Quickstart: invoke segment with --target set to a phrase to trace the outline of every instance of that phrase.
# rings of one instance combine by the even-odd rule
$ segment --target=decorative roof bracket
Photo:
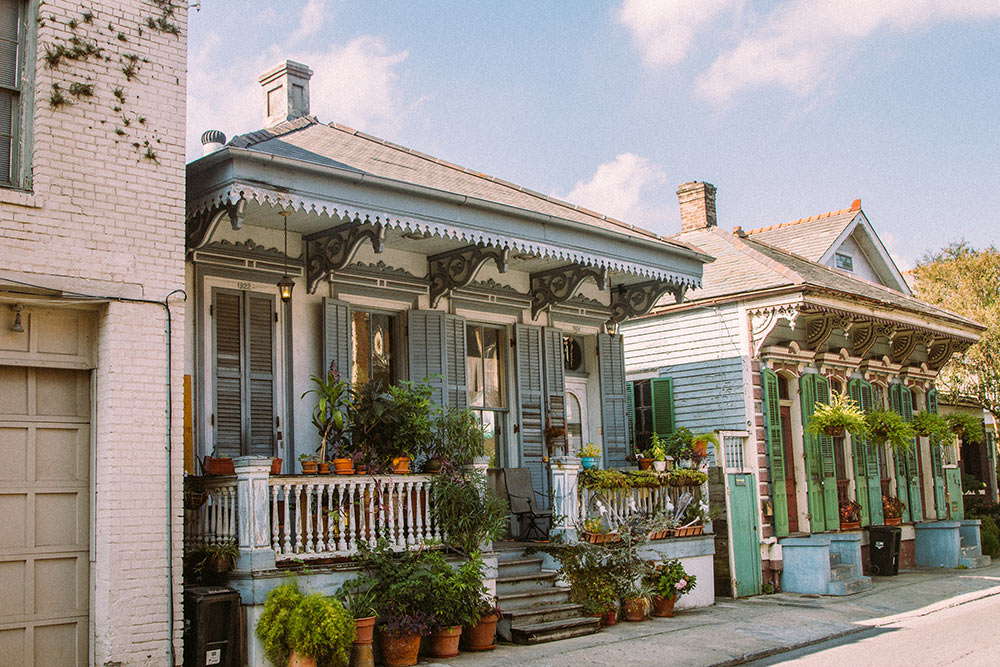
[[[934,370],[939,370],[945,365],[956,350],[955,340],[951,338],[934,338],[928,346],[928,365]]]
[[[915,349],[918,341],[917,332],[909,329],[896,329],[889,337],[889,341],[890,347],[889,356],[892,362],[896,364],[905,364]]]
[[[670,281],[659,281],[655,280],[629,285],[621,285],[613,289],[611,295],[611,312],[610,321],[618,323],[630,318],[648,314],[663,295],[670,291],[674,296],[676,303],[682,302],[687,289],[687,285],[679,285]]]
[[[870,320],[853,320],[846,331],[849,340],[852,356],[865,359],[880,337],[889,337],[893,330],[891,326]]]
[[[231,225],[234,230],[238,230],[242,228],[246,200],[240,199],[233,203],[223,203],[209,210],[199,212],[188,219],[186,226],[186,245],[189,250],[198,249],[208,242],[223,216],[228,216]]]
[[[826,313],[810,317],[806,320],[806,338],[805,345],[809,350],[818,351],[827,341],[834,330],[839,329],[845,330],[850,326],[851,318],[841,315]]]
[[[372,223],[365,221],[357,220],[305,237],[306,272],[308,293],[314,293],[320,281],[343,269],[351,263],[364,240],[370,240],[376,254],[380,254],[385,248],[386,229],[381,222]]]
[[[506,247],[502,248],[494,246],[476,245],[465,247],[428,257],[431,307],[435,308],[441,298],[452,293],[455,289],[467,287],[475,278],[481,268],[489,261],[495,261],[499,273],[506,273],[509,267],[510,249]]]
[[[604,290],[608,287],[608,269],[576,264],[570,264],[557,268],[530,274],[530,287],[532,302],[532,318],[536,317],[540,312],[570,299],[586,278],[594,278],[599,289]]]

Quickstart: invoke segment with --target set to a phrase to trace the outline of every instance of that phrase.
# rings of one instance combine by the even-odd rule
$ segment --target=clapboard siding
[[[640,372],[672,365],[737,357],[745,352],[739,348],[740,333],[743,327],[735,304],[715,307],[700,308],[667,316],[623,323],[621,328],[624,337],[626,372]]]
[[[677,427],[686,427],[696,432],[716,430],[744,430],[748,428],[745,407],[743,385],[743,365],[740,357],[729,358],[660,367],[660,376],[673,378],[674,412]]]

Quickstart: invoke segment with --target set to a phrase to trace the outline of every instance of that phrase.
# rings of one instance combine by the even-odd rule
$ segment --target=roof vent
[[[203,155],[207,155],[220,149],[226,144],[226,135],[222,132],[218,130],[206,130],[201,136],[201,142],[203,146]]]
[[[264,91],[264,127],[271,127],[279,123],[308,115],[310,111],[309,102],[309,81],[313,73],[307,65],[288,60],[273,67],[261,75],[258,80]]]

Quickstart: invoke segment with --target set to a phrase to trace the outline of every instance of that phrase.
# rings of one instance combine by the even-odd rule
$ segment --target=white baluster
[[[271,516],[272,538],[272,548],[276,554],[281,554],[280,545],[278,510],[278,502],[279,488],[274,486],[269,486],[269,491],[271,495]]]
[[[419,533],[421,545],[431,539],[431,522],[429,514],[430,496],[432,492],[432,488],[428,482],[420,482],[420,505],[422,516],[422,531]]]
[[[310,484],[305,487],[305,553],[314,553],[314,548],[313,511],[313,502],[312,504],[313,495],[316,485]]]
[[[385,481],[385,492],[383,496],[383,504],[388,513],[386,519],[388,526],[387,538],[392,546],[396,546],[395,515],[393,500],[393,483],[391,478]]]
[[[412,482],[407,481],[403,485],[405,512],[403,518],[403,522],[405,530],[405,543],[408,547],[415,545],[413,530],[414,526],[413,505]],[[403,508],[401,506],[401,514]]]
[[[304,539],[303,530],[304,526],[303,507],[304,498],[305,494],[304,489],[305,485],[297,484],[293,484],[292,489],[294,496],[295,504],[291,527],[294,534],[294,553],[301,553],[304,547]],[[290,503],[290,498],[285,500]]]
[[[282,486],[284,498],[283,517],[282,553],[286,554],[293,553],[292,532],[293,528],[290,518],[292,494],[292,487],[287,483]]]
[[[375,536],[376,526],[376,516],[374,510],[375,506],[376,486],[374,483],[370,483],[366,481],[364,487],[364,491],[366,495],[366,499],[365,503],[367,510],[368,521],[366,526],[367,536],[367,542],[370,547],[374,547],[376,540]]]
[[[343,546],[341,540],[338,540],[338,549],[347,553],[354,553],[356,549],[354,532],[356,528],[355,509],[354,504],[356,485],[353,479],[349,484],[345,485],[345,491],[342,500],[344,507],[345,521],[342,522],[344,535]]]

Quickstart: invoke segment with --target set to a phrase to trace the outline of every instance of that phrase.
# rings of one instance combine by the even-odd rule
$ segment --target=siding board
[[[714,430],[744,430],[748,429],[743,392],[742,358],[730,358],[660,367],[659,373],[660,377],[672,377],[674,385],[674,414],[677,427],[686,427],[696,432]]]
[[[722,306],[696,309],[667,316],[623,323],[621,329],[624,335],[626,366],[627,372],[638,372],[661,368],[667,365],[682,365],[702,361],[710,361],[738,357],[744,352],[738,346],[739,334],[745,327],[740,321],[738,307],[734,304]]]

